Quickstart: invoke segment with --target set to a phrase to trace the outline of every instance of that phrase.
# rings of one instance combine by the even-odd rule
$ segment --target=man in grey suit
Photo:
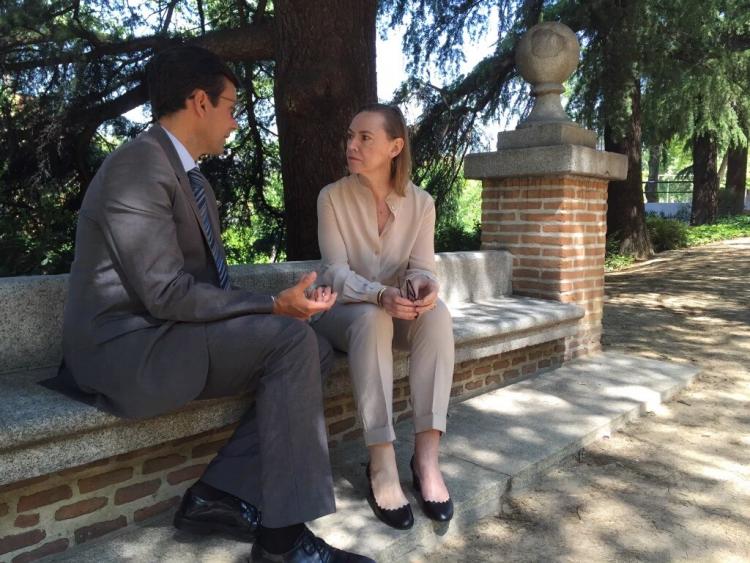
[[[100,407],[123,417],[149,417],[175,409],[192,400],[254,392],[254,403],[236,431],[199,480],[186,493],[174,522],[178,528],[201,534],[220,532],[253,543],[251,561],[335,562],[372,560],[333,548],[312,534],[303,523],[335,511],[323,413],[321,373],[329,367],[332,349],[303,322],[313,314],[331,308],[337,296],[320,287],[308,298],[305,291],[314,281],[315,273],[308,274],[296,285],[273,297],[231,287],[221,239],[215,195],[195,163],[203,154],[221,154],[226,139],[236,127],[237,78],[217,56],[202,48],[181,46],[156,54],[146,69],[154,126],[107,157],[89,186],[80,209],[63,331],[64,364],[60,370],[85,392],[97,394]]]

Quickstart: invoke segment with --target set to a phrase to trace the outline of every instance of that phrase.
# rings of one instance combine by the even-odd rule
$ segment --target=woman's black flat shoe
[[[402,530],[409,529],[414,525],[414,519],[411,507],[409,503],[395,509],[386,509],[382,508],[377,504],[372,487],[372,483],[370,477],[370,464],[368,463],[366,470],[369,490],[367,499],[376,517],[386,524],[394,528]]]
[[[451,498],[443,502],[431,501],[425,500],[422,494],[420,480],[416,473],[414,466],[414,457],[412,457],[410,464],[412,474],[413,486],[418,495],[423,511],[427,517],[435,521],[442,522],[446,522],[452,519],[454,511],[453,503]]]

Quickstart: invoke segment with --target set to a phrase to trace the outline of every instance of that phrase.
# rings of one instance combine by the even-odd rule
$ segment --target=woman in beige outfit
[[[440,436],[445,430],[454,363],[454,345],[450,313],[437,295],[439,287],[435,274],[434,245],[435,208],[431,196],[410,182],[411,162],[407,129],[401,112],[394,107],[377,104],[365,108],[353,118],[348,133],[346,154],[350,175],[322,189],[318,201],[318,231],[322,260],[321,282],[338,293],[338,304],[312,324],[337,348],[348,352],[353,387],[370,456],[368,467],[370,490],[368,499],[377,517],[393,527],[404,529],[413,525],[413,514],[400,485],[393,445],[395,438],[392,421],[393,345],[410,351],[409,374],[416,440],[412,465],[413,481],[426,515],[434,520],[448,520],[452,517],[453,505],[439,469],[438,454]]]

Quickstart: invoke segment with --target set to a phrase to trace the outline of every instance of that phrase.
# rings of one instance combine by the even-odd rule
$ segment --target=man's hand
[[[279,293],[274,302],[273,314],[283,315],[307,321],[313,314],[329,310],[334,304],[338,293],[323,290],[323,288],[315,288],[310,299],[306,295],[306,291],[314,282],[317,276],[316,272],[309,272],[302,277],[297,284]]]
[[[392,287],[388,287],[383,293],[381,299],[382,306],[390,316],[397,318],[407,320],[412,320],[418,317],[416,304],[405,297],[401,297],[399,289]]]
[[[412,278],[412,282],[417,298],[413,303],[416,307],[416,313],[421,314],[435,308],[438,297],[439,286],[434,280],[422,275]]]

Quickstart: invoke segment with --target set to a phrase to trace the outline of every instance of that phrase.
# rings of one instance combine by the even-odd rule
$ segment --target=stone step
[[[435,549],[445,538],[462,532],[466,525],[482,517],[499,512],[502,497],[509,490],[524,487],[562,459],[656,406],[690,383],[699,370],[690,365],[669,363],[611,352],[569,362],[559,368],[452,406],[448,428],[441,445],[441,464],[456,507],[454,519],[449,524],[436,524],[423,516],[412,493],[408,464],[414,446],[410,421],[397,425],[397,455],[404,488],[415,509],[415,526],[407,532],[394,530],[375,520],[366,501],[366,448],[360,443],[345,444],[332,452],[338,512],[313,522],[310,527],[333,545],[367,554],[380,562],[407,561],[413,556]],[[196,562],[227,563],[245,561],[251,546],[221,538],[194,538],[172,528],[169,514],[82,546],[47,560],[71,562]]]

